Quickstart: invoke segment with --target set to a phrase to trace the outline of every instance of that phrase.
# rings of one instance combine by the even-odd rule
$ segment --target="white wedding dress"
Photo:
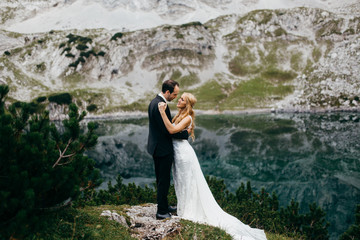
[[[244,224],[239,220],[231,215],[223,211],[214,198],[206,181],[195,153],[192,147],[187,140],[183,140],[173,139],[174,154],[173,177],[177,199],[177,213],[179,217],[196,222],[210,225],[218,227],[224,230],[237,240],[262,240],[267,238],[263,230],[252,228]]]

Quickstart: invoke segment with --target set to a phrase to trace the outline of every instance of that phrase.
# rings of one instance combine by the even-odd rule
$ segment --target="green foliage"
[[[328,239],[328,233],[327,228],[329,224],[325,220],[325,212],[314,204],[309,205],[310,212],[303,214],[299,214],[299,203],[292,201],[288,207],[279,209],[279,204],[277,196],[274,192],[271,195],[263,189],[261,189],[260,193],[255,193],[251,187],[250,182],[247,182],[246,186],[242,183],[234,195],[227,190],[223,180],[219,180],[215,178],[211,178],[207,177],[207,180],[216,200],[223,209],[243,222],[253,227],[264,229],[268,231],[276,233],[287,234],[292,237],[298,237],[302,236],[308,239]]]
[[[61,55],[65,52],[69,53],[70,50],[71,52],[71,47],[67,47],[62,51]]]
[[[96,56],[97,55],[93,49],[91,50],[90,50],[86,52],[82,52],[81,51],[80,56],[88,58],[89,56],[90,58],[90,55]]]
[[[41,63],[36,65],[36,69],[38,72],[42,72],[46,70],[46,66],[45,62],[43,62]]]
[[[240,46],[237,52],[239,54],[233,58],[229,63],[229,71],[235,75],[243,76],[248,74],[252,74],[256,73],[260,71],[261,67],[256,65],[252,65],[256,60],[255,56],[254,55],[247,46]]]
[[[312,57],[315,62],[318,62],[320,59],[322,55],[321,49],[316,47],[315,47],[312,52]]]
[[[173,71],[173,72],[170,78],[170,79],[177,80],[181,77],[182,74],[180,70],[177,70]]]
[[[29,234],[25,239],[30,240],[34,239],[59,240],[80,239],[103,240],[129,240],[134,239],[131,235],[131,230],[123,226],[117,222],[108,220],[107,217],[100,217],[101,211],[110,209],[120,214],[124,211],[124,207],[110,206],[103,206],[99,207],[89,207],[76,209],[71,207],[59,211],[43,213],[38,217],[47,220],[42,222],[44,226],[40,231]]]
[[[97,105],[95,104],[89,104],[91,105],[87,106],[86,110],[87,108],[87,111],[92,112],[97,110]]]
[[[198,21],[193,21],[195,22],[191,22],[180,25],[180,27],[185,28],[193,26],[203,26],[203,24],[202,23]]]
[[[60,42],[59,48],[62,48],[66,46],[66,44],[67,43],[63,42],[61,44]]]
[[[122,179],[120,175],[116,178],[116,183],[113,187],[111,183],[112,182],[108,182],[108,190],[102,190],[96,191],[93,189],[89,189],[83,192],[80,198],[76,201],[75,206],[83,206],[87,205],[91,206],[95,206],[107,204],[112,204],[119,205],[124,204],[135,205],[145,203],[156,203],[156,191],[153,189],[146,186],[143,188],[137,186],[133,183],[126,185],[122,183]],[[172,192],[169,197],[169,199],[175,196],[174,190],[170,192]]]
[[[63,121],[64,129],[61,133],[49,119],[49,113],[34,103],[17,102],[5,108],[5,97],[9,91],[9,87],[1,85],[0,90],[0,173],[1,178],[0,185],[0,229],[0,239],[21,238],[46,226],[40,215],[43,211],[60,208],[70,201],[76,199],[85,188],[93,188],[99,184],[99,172],[94,168],[95,162],[83,154],[85,150],[95,145],[98,137],[93,133],[96,126],[93,122],[88,123],[87,130],[84,134],[80,134],[80,127],[79,123],[87,113],[83,112],[79,115],[77,106],[72,103],[69,107],[69,119]]]
[[[289,206],[279,209],[279,203],[277,195],[273,192],[272,194],[267,193],[263,188],[258,194],[252,190],[250,182],[245,185],[243,182],[235,194],[228,191],[223,180],[207,176],[206,179],[213,194],[217,202],[225,211],[241,220],[243,222],[253,227],[264,229],[269,232],[288,235],[293,238],[320,239],[328,239],[328,234],[327,230],[328,224],[325,220],[325,213],[315,203],[309,206],[310,212],[303,214],[299,214],[299,203],[292,200]],[[122,183],[122,179],[119,174],[113,187],[109,181],[107,190],[96,191],[92,189],[83,192],[81,196],[75,204],[78,206],[85,206],[87,205],[94,206],[106,204],[113,204],[117,205],[126,204],[135,205],[145,203],[156,203],[156,191],[148,186],[142,188],[132,183],[127,185]],[[175,204],[175,192],[172,184],[168,198],[171,205]],[[189,233],[190,239],[193,233]]]
[[[333,19],[323,24],[322,25],[320,29],[316,32],[316,36],[317,38],[327,36],[329,36],[333,34],[341,35],[341,29],[342,21],[340,20]]]
[[[358,206],[357,204],[355,215],[355,223],[351,226],[349,228],[345,233],[341,235],[340,240],[352,240],[359,239],[360,233],[360,203]]]
[[[97,56],[101,56],[104,57],[106,53],[103,51],[101,51],[97,53]]]
[[[182,226],[180,234],[175,236],[169,239],[176,239],[180,240],[187,239],[201,239],[222,240],[230,240],[233,238],[223,230],[207,225],[200,224],[185,220],[181,220],[181,224]]]
[[[262,19],[259,23],[259,25],[263,24],[267,24],[272,18],[272,11],[260,10],[260,12],[262,15]]]
[[[71,53],[67,53],[65,56],[70,58],[74,58],[75,56],[75,55]]]
[[[79,63],[79,61],[77,60],[74,62],[69,64],[69,67],[74,67],[76,69]]]
[[[262,74],[262,77],[267,78],[265,79],[275,80],[279,82],[282,82],[291,80],[295,78],[297,74],[291,71],[282,71],[274,67],[269,67],[269,68],[265,70]]]
[[[177,30],[174,36],[178,39],[184,39],[184,35],[182,34],[178,31]]]
[[[5,50],[4,55],[9,56],[12,54],[8,51],[6,51]]]
[[[40,103],[43,102],[48,98],[45,96],[41,96],[37,98],[36,101],[36,102]]]
[[[110,40],[113,41],[113,40],[116,41],[119,37],[121,39],[122,38],[124,34],[120,32],[116,33],[115,33]]]
[[[68,39],[67,43],[69,44],[74,43],[85,45],[88,43],[92,43],[92,39],[88,37],[84,37],[77,35],[71,34],[69,34],[66,36]]]
[[[281,28],[277,28],[274,32],[275,36],[278,37],[283,35],[287,35],[287,33],[284,29],[280,27]]]
[[[189,75],[186,75],[182,77],[177,80],[179,82],[180,86],[186,88],[193,85],[198,83],[200,82],[200,78],[198,77],[196,73],[192,72],[191,71]]]
[[[76,46],[76,49],[80,50],[81,51],[82,51],[88,48],[88,46],[84,44],[80,44]]]
[[[267,105],[273,99],[280,99],[293,91],[293,87],[290,85],[286,85],[280,82],[276,84],[269,80],[266,80],[262,78],[255,78],[250,80],[242,82],[236,87],[224,101],[222,104],[223,109],[237,109],[256,108],[262,105]]]
[[[223,87],[218,82],[214,80],[215,81],[209,81],[200,87],[194,90],[189,91],[197,97],[198,101],[195,106],[198,108],[207,110],[208,109],[214,109],[214,105],[215,107],[220,102],[226,98],[226,95],[222,89]]]
[[[72,101],[72,96],[68,93],[60,93],[62,94],[53,95],[48,98],[50,102],[53,102],[59,104],[70,104]]]

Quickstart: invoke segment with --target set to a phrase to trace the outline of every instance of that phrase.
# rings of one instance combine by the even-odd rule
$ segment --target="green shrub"
[[[124,34],[120,32],[116,33],[112,36],[111,41],[115,40],[113,41],[116,41],[119,37],[121,39],[122,38]]]
[[[8,51],[6,51],[5,50],[4,55],[9,56],[12,54]]]
[[[351,226],[349,228],[346,232],[341,235],[340,240],[352,240],[359,239],[360,233],[360,205],[357,205],[355,215],[355,223]]]
[[[36,102],[40,103],[45,101],[47,98],[46,96],[40,96],[42,97],[38,97],[36,100]]]
[[[48,111],[40,111],[32,112],[32,108],[38,104],[32,103],[25,103],[13,104],[6,108],[4,102],[5,97],[10,89],[6,86],[0,86],[0,174],[1,178],[0,185],[0,239],[24,239],[28,235],[46,227],[46,221],[40,217],[41,213],[46,210],[58,209],[77,198],[85,188],[93,188],[99,185],[99,172],[94,168],[95,162],[83,154],[86,149],[95,145],[97,141],[97,136],[93,134],[96,124],[89,122],[87,131],[85,135],[80,134],[80,122],[87,113],[78,114],[78,107],[74,104],[69,105],[69,119],[63,121],[64,130],[60,134],[54,123],[50,123]]]
[[[325,213],[318,207],[314,203],[309,206],[310,212],[303,214],[299,214],[299,203],[292,200],[289,206],[279,209],[279,203],[277,195],[273,192],[272,194],[267,193],[265,189],[261,189],[260,193],[257,193],[252,190],[250,182],[242,183],[235,194],[228,191],[223,180],[212,177],[205,177],[216,200],[223,210],[236,217],[246,224],[258,228],[265,229],[266,231],[281,234],[286,234],[292,237],[298,237],[302,239],[328,239],[328,234],[327,230],[328,224],[325,220]],[[101,190],[97,192],[93,189],[84,192],[76,203],[76,206],[114,204],[118,205],[125,204],[135,205],[145,203],[156,203],[156,191],[146,186],[142,188],[132,183],[127,185],[123,184],[121,176],[119,175],[114,186],[109,181],[107,190]],[[168,198],[171,205],[176,203],[175,191],[172,184]]]
[[[80,58],[79,56],[78,61],[84,63],[86,61],[85,58],[81,57]]]
[[[87,108],[87,111],[92,112],[97,110],[97,105],[95,104],[89,104],[91,105],[87,106],[86,110]]]
[[[66,43],[65,42],[61,42],[63,43],[60,43],[59,48],[61,48],[65,47]]]
[[[97,53],[97,56],[103,56],[101,57],[105,56],[106,53],[103,51],[101,51]]]
[[[61,56],[64,52],[68,52],[71,51],[71,47],[68,47],[66,48],[62,51]]]
[[[76,47],[76,49],[80,50],[81,51],[82,51],[88,48],[88,46],[84,44],[78,44]]]
[[[74,43],[76,43],[86,45],[88,43],[92,43],[92,39],[87,37],[83,37],[78,35],[68,34],[66,37],[68,38],[68,42],[69,44]]]
[[[193,21],[195,22],[191,22],[180,25],[180,27],[184,28],[192,26],[203,26],[203,24],[202,23],[198,21]]]
[[[36,65],[36,69],[38,72],[42,72],[46,70],[46,66],[45,62],[43,62],[41,63]]]
[[[50,102],[53,102],[59,104],[65,104],[69,105],[72,101],[72,96],[68,93],[60,93],[62,94],[53,95],[48,98]]]
[[[69,67],[74,67],[76,69],[79,63],[79,60],[77,60],[74,62],[69,64]]]
[[[89,55],[97,56],[97,55],[93,49],[91,50],[90,50],[86,52],[82,52],[81,51],[80,56],[88,58],[89,57],[91,56]]]
[[[67,53],[65,56],[70,58],[74,58],[75,56],[75,55],[71,53]]]

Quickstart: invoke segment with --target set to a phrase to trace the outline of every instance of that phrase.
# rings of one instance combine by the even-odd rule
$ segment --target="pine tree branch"
[[[67,158],[68,155],[65,155],[64,157],[64,155],[66,152],[68,148],[73,141],[71,138],[68,141],[68,142],[63,152],[62,153],[59,147],[58,148],[60,156],[59,157],[52,167],[53,168],[55,168],[58,164],[59,166],[59,162],[62,160],[60,159]],[[70,155],[72,155],[71,153]]]

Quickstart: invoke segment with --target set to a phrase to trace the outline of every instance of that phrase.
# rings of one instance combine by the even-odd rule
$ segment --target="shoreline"
[[[347,112],[352,113],[350,112],[356,113],[360,112],[360,108],[342,108],[314,109],[309,110],[301,109],[271,109],[266,108],[262,109],[258,109],[236,110],[226,110],[222,111],[214,110],[199,110],[195,109],[195,113],[199,116],[210,115],[236,115],[259,114],[264,114],[268,113],[279,114],[306,114],[329,113],[334,113]],[[130,118],[134,119],[147,117],[147,112],[137,111],[125,111],[123,112],[119,112],[106,114],[102,114],[98,115],[89,114],[83,119],[88,120],[104,120],[125,119]],[[52,119],[55,120],[64,120],[63,119]]]

